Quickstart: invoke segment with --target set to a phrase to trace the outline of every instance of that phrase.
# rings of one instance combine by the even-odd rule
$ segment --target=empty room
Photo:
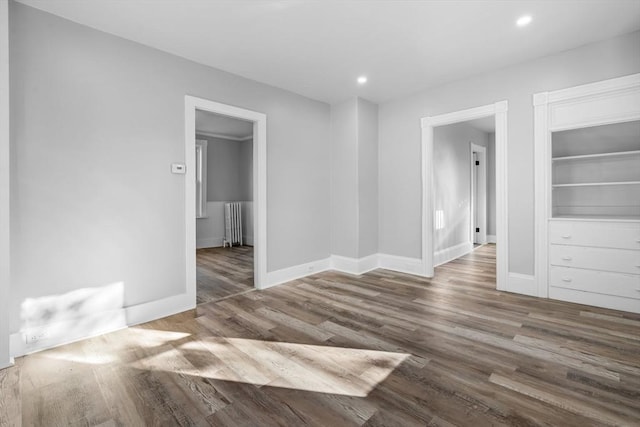
[[[636,0],[479,1],[295,0],[0,0],[0,426],[329,426],[640,425],[640,2]]]

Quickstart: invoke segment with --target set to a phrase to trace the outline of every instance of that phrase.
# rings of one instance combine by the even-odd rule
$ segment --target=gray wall
[[[377,253],[378,243],[378,125],[377,105],[359,98],[354,98],[331,107],[332,160],[331,189],[331,216],[332,254],[353,258],[359,258]]]
[[[349,257],[357,257],[358,249],[358,227],[357,208],[358,200],[357,193],[358,189],[357,160],[357,99],[352,99],[342,103],[331,106],[331,254]]]
[[[253,201],[253,140],[248,140],[246,141],[239,141],[240,153],[240,167],[242,171],[240,175],[240,188],[241,192],[240,194],[241,200],[249,201]]]
[[[571,50],[555,55],[440,86],[382,104],[379,108],[380,240],[380,252],[395,255],[416,258],[421,257],[421,135],[420,118],[508,100],[509,105],[508,118],[508,194],[510,262],[509,271],[532,275],[534,268],[533,114],[532,93],[549,91],[640,72],[640,31],[621,37]]]
[[[359,204],[358,208],[359,222],[359,237],[358,258],[378,253],[378,106],[365,100],[358,98],[357,102],[358,132],[358,194]]]
[[[465,123],[461,123],[445,126],[439,126],[434,129],[434,210],[443,210],[444,227],[435,231],[434,242],[434,251],[440,251],[464,243],[470,243],[471,202],[470,149],[470,142],[484,147],[488,147],[488,134],[476,129]]]
[[[330,253],[330,145],[330,107],[326,104],[198,64],[11,2],[10,7],[10,46],[12,150],[12,249],[11,330],[20,328],[20,307],[23,300],[124,281],[124,299],[126,307],[185,292],[184,176],[170,174],[171,162],[184,162],[184,95],[188,94],[261,112],[267,113],[267,193],[268,271],[326,258]]]
[[[252,141],[238,141],[204,135],[196,133],[196,138],[200,140],[207,140],[207,201],[253,201],[252,186]]]

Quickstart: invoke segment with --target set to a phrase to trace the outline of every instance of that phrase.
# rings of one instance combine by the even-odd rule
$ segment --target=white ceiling
[[[252,136],[253,132],[253,123],[246,121],[199,110],[196,110],[196,132],[209,134],[230,139],[242,140]]]
[[[337,102],[357,95],[375,102],[381,102],[439,84],[559,52],[640,29],[640,0],[540,0],[536,1],[474,0],[461,1],[349,0],[243,0],[128,0],[20,0],[21,2],[83,24],[217,68],[327,102]],[[533,21],[527,28],[517,28],[514,21],[523,14],[533,15]],[[360,88],[356,83],[356,76],[368,75],[369,82]]]

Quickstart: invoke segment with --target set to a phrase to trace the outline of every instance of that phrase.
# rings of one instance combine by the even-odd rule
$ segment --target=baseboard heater
[[[231,248],[234,244],[243,245],[242,226],[242,212],[241,203],[237,202],[225,204],[225,237],[223,241],[223,247],[226,247],[227,243]]]

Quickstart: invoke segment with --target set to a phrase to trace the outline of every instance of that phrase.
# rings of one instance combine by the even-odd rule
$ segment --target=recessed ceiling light
[[[517,19],[516,24],[518,27],[522,27],[526,26],[531,23],[532,19],[533,18],[529,15],[525,15]]]
[[[365,84],[367,81],[367,77],[365,76],[361,76],[357,78],[357,80],[358,84]]]

